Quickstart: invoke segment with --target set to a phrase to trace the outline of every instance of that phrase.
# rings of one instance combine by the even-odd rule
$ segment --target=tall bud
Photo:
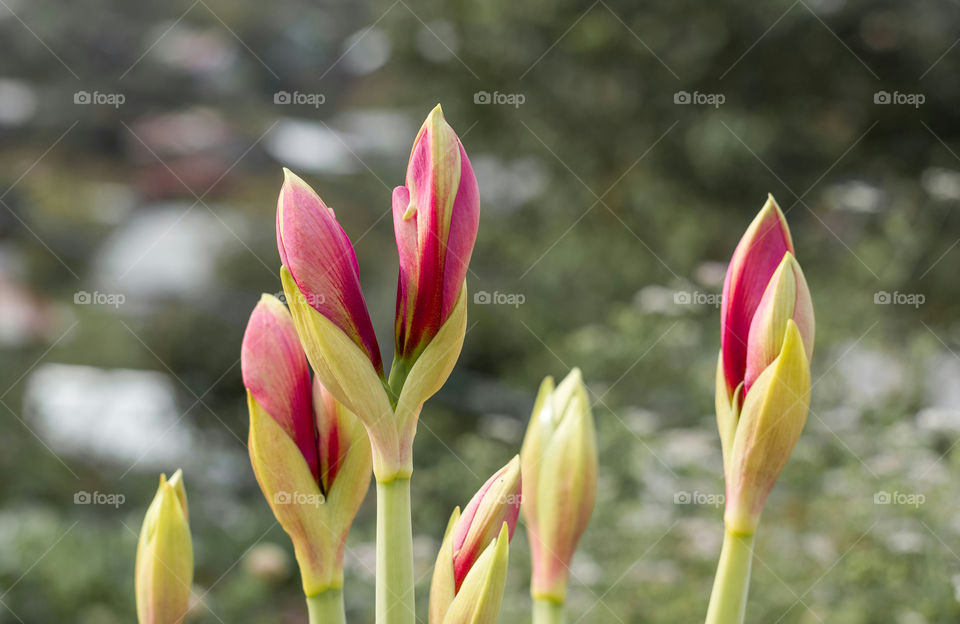
[[[594,423],[587,394],[579,369],[573,369],[557,388],[548,376],[541,385],[521,451],[523,490],[522,510],[526,521],[533,562],[531,593],[535,599],[543,599],[561,603],[565,600],[569,568],[578,543],[589,522],[596,496],[597,454]]]
[[[136,558],[135,585],[138,620],[140,624],[181,624],[189,607],[193,573],[193,551],[188,519],[187,501],[181,472],[179,469],[169,481],[162,474],[157,492],[146,514],[140,535]]]
[[[810,385],[809,361],[812,355],[815,329],[814,314],[809,288],[795,255],[791,236],[783,214],[771,196],[745,233],[734,253],[725,279],[721,321],[721,350],[718,362],[716,386],[716,408],[724,460],[726,487],[726,518],[729,529],[745,533],[753,533],[768,494],[793,450],[807,416]]]

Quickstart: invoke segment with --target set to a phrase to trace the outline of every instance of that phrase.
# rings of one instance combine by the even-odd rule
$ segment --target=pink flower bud
[[[397,187],[393,194],[393,217],[400,263],[396,316],[396,354],[408,362],[415,360],[449,317],[461,293],[478,228],[480,206],[477,182],[467,155],[457,135],[445,120],[439,104],[426,119],[414,143],[407,170],[405,186]]]
[[[367,355],[379,375],[383,376],[383,366],[379,348],[360,285],[358,264],[353,247],[331,208],[327,207],[314,190],[295,174],[285,169],[285,180],[278,200],[277,227],[278,247],[282,263],[288,269],[302,296],[311,307],[328,319],[349,337]]]

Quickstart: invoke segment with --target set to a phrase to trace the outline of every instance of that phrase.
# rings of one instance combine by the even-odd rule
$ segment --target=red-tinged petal
[[[488,479],[467,505],[454,530],[452,549],[454,557],[453,563],[455,583],[458,589],[479,556],[499,532],[500,528],[506,521],[510,537],[512,538],[520,510],[521,496],[521,478],[519,457],[515,457]]]
[[[244,384],[256,400],[283,429],[296,444],[314,475],[318,475],[318,467],[309,371],[306,359],[290,314],[279,300],[270,295],[263,295],[250,317],[241,347],[241,367]]]
[[[784,216],[771,195],[763,208],[753,221],[735,249],[725,277],[721,307],[721,349],[723,356],[725,380],[729,396],[745,377],[747,347],[750,325],[767,285],[786,252],[794,253],[793,243]]]
[[[287,267],[300,290],[313,308],[325,316],[353,340],[367,354],[379,374],[383,372],[382,359],[360,285],[358,264],[353,247],[331,208],[327,207],[313,189],[297,176],[285,169],[285,180],[278,202],[278,245],[282,262]]]
[[[340,428],[340,412],[343,408],[329,392],[323,387],[318,378],[314,378],[313,387],[313,401],[316,418],[320,485],[323,492],[328,495],[346,456],[348,446],[343,444],[344,440]]]
[[[401,261],[397,314],[396,351],[402,358],[415,359],[451,314],[462,288],[477,232],[479,215],[479,196],[475,176],[459,138],[443,117],[439,105],[427,117],[414,143],[408,165],[405,187],[398,188],[394,194],[394,221]]]
[[[460,161],[461,165],[460,184],[452,211],[452,217],[448,234],[443,283],[443,297],[441,313],[441,323],[447,319],[458,297],[467,272],[478,229],[480,203],[478,185],[471,164],[461,143],[460,147]]]

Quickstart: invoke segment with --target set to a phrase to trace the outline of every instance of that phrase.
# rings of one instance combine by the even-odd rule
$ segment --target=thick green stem
[[[385,483],[377,482],[377,509],[376,624],[415,624],[414,582],[410,496],[410,479],[399,477]]]
[[[338,588],[336,589],[329,589],[313,596],[307,597],[307,602],[309,618],[309,624],[345,624],[346,620],[344,607],[342,590]]]
[[[543,598],[534,599],[533,614],[533,624],[563,624],[565,620],[564,608],[562,603],[558,603],[552,600]]]
[[[744,621],[753,553],[754,534],[740,534],[725,530],[725,535],[706,618],[705,624],[740,624]]]

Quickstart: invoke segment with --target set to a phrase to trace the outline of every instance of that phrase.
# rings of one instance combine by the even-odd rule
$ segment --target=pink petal
[[[339,424],[339,414],[340,406],[332,395],[325,389],[316,376],[313,383],[313,403],[316,416],[318,457],[320,484],[324,494],[329,495],[330,489],[346,456],[348,448],[342,444],[342,437]]]
[[[285,169],[286,176],[278,203],[278,243],[281,259],[312,307],[322,314],[348,335],[367,354],[377,371],[382,374],[383,370],[381,355],[360,286],[359,271],[355,253],[348,237],[338,222],[334,213],[308,185],[295,175]]]
[[[723,355],[724,373],[730,397],[744,378],[746,369],[746,358],[750,324],[770,279],[786,252],[793,252],[793,243],[784,217],[771,196],[764,207],[754,220],[735,249],[724,282],[721,310],[721,348]]]
[[[241,370],[244,384],[256,400],[285,431],[297,445],[314,475],[318,475],[318,463],[315,438],[313,410],[311,400],[309,369],[290,314],[280,301],[265,294],[252,313],[243,338],[241,349]]]

